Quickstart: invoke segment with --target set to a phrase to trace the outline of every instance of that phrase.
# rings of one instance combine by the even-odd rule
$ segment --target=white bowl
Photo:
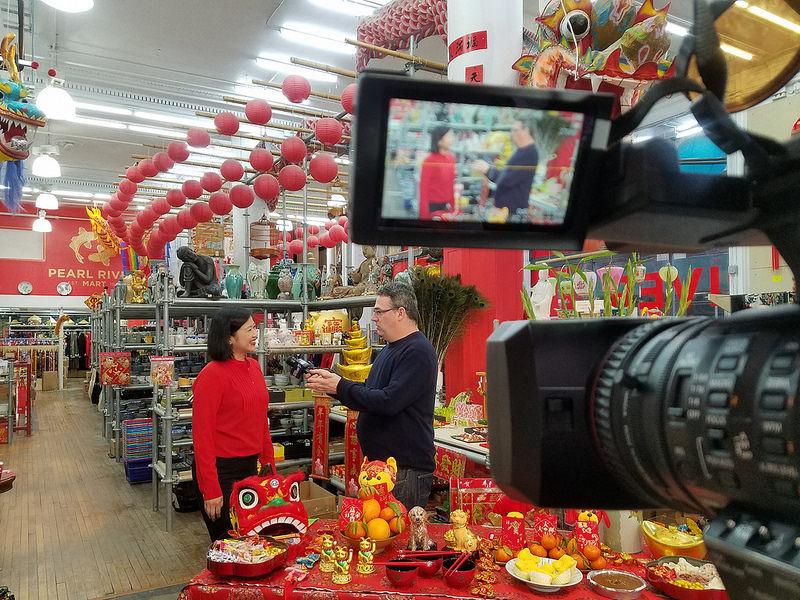
[[[583,579],[583,573],[574,566],[571,570],[571,578],[569,583],[562,585],[553,585],[535,584],[528,580],[523,578],[516,574],[514,569],[517,561],[516,558],[507,562],[505,567],[510,576],[516,580],[526,584],[532,590],[543,593],[552,593],[579,584]],[[547,558],[541,558],[542,564],[548,564],[556,562],[556,560]]]

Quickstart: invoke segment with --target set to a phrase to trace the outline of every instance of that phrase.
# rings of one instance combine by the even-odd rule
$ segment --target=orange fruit
[[[360,540],[362,538],[367,536],[367,527],[363,522],[359,521],[351,521],[347,526],[344,533],[348,538],[356,540]]]
[[[577,543],[575,539],[571,538],[567,543],[566,548],[566,552],[570,554],[571,555],[573,555],[578,552]]]
[[[584,556],[590,561],[594,561],[601,557],[601,551],[597,546],[593,545],[587,545],[583,551]]]
[[[402,533],[406,529],[406,525],[405,521],[402,516],[394,516],[389,522],[390,530],[393,534],[397,534]]]
[[[593,570],[598,570],[606,568],[607,564],[606,559],[601,556],[595,560],[591,561],[590,565]]]
[[[384,520],[378,517],[379,518],[374,518],[367,523],[367,530],[369,537],[376,541],[380,541],[388,539],[391,535],[390,525]]]
[[[548,554],[549,558],[554,559],[560,559],[565,554],[565,550],[563,548],[559,547],[555,547],[550,550]]]
[[[556,537],[554,535],[546,534],[542,536],[542,538],[540,542],[541,546],[548,551],[556,547],[557,543]]]
[[[547,557],[548,551],[539,544],[530,544],[529,551],[534,555],[543,558]]]
[[[511,549],[506,546],[503,546],[498,548],[495,552],[495,560],[499,563],[505,563],[514,558],[514,553]]]
[[[375,499],[369,499],[364,501],[363,506],[363,520],[368,523],[374,519],[379,518],[381,511],[380,503]]]
[[[580,570],[585,570],[586,566],[586,564],[582,555],[578,553],[574,553],[570,555],[576,562],[576,567]]]
[[[388,522],[392,522],[390,521],[397,516],[394,510],[390,507],[386,507],[381,510],[378,516]]]

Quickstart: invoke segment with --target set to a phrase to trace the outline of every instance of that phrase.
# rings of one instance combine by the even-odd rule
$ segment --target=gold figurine
[[[343,546],[337,546],[335,552],[334,573],[332,579],[333,583],[339,585],[345,585],[351,582],[352,578],[350,574],[350,566],[353,556],[353,550],[346,548]]]
[[[335,542],[333,536],[326,534],[322,536],[320,559],[320,571],[326,573],[332,573],[334,570],[334,565],[336,558]]]
[[[376,546],[375,542],[370,537],[365,537],[360,540],[359,546],[357,572],[366,576],[375,572],[375,567],[373,563]]]

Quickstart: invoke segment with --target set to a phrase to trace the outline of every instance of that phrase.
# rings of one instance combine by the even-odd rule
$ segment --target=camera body
[[[289,367],[291,376],[302,381],[310,371],[317,368],[313,363],[298,356],[289,356],[286,360]]]

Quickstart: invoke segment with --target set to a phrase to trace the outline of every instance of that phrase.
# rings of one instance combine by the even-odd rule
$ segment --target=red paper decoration
[[[290,102],[297,103],[303,102],[305,100],[310,96],[311,90],[311,86],[307,79],[298,75],[289,75],[284,80],[282,84],[282,90],[285,96]]]
[[[165,198],[159,198],[152,203],[151,207],[154,212],[158,215],[164,215],[168,213],[172,208]]]
[[[265,172],[271,170],[274,164],[274,159],[272,154],[269,150],[262,148],[256,148],[251,151],[249,158],[250,165],[258,172]]]
[[[160,152],[155,154],[152,160],[159,171],[163,173],[168,171],[174,166],[174,162],[169,156],[166,152]]]
[[[221,178],[218,174],[211,172],[207,172],[201,177],[200,181],[201,185],[206,191],[211,192],[215,192],[219,191],[222,187],[223,183]]]
[[[318,247],[319,245],[319,238],[315,235],[309,235],[307,238],[307,246],[312,249]]]
[[[172,236],[176,236],[183,230],[182,226],[178,222],[177,217],[173,215],[165,219],[161,226],[166,232]]]
[[[317,120],[314,126],[315,132],[315,137],[322,143],[328,145],[333,145],[341,141],[343,129],[342,124],[336,119],[329,117],[325,117]]]
[[[287,162],[294,163],[302,161],[307,156],[307,147],[301,138],[295,135],[287,138],[281,143],[281,155]]]
[[[345,228],[346,228],[348,224],[348,220],[347,216],[340,216],[338,220],[338,224]]]
[[[303,253],[303,241],[296,239],[289,243],[289,253],[296,255]]]
[[[187,133],[187,141],[189,146],[196,147],[207,147],[211,141],[210,134],[206,130],[198,128],[192,128]]]
[[[286,190],[293,191],[302,190],[306,183],[306,174],[298,165],[287,165],[281,169],[278,179],[280,183]]]
[[[346,237],[346,233],[343,227],[339,224],[335,224],[330,228],[329,233],[330,238],[336,243],[344,241]]]
[[[107,217],[106,218],[107,220],[119,217],[122,211],[115,208],[109,204],[107,209],[106,210]]]
[[[202,223],[210,221],[213,219],[213,211],[206,202],[199,202],[192,205],[190,209],[190,214],[198,223]]]
[[[145,159],[139,162],[138,169],[146,178],[155,177],[159,172],[152,159]]]
[[[217,192],[212,194],[208,203],[211,210],[218,215],[224,215],[231,212],[233,205],[229,196],[223,192]]]
[[[249,186],[242,184],[237,184],[230,191],[230,198],[233,205],[239,208],[249,208],[254,202],[255,198],[253,192]]]
[[[301,227],[296,227],[293,233],[295,238],[302,238],[303,234],[303,228]]]
[[[167,202],[174,208],[178,208],[184,205],[186,201],[186,198],[182,191],[178,189],[172,189],[167,192],[166,197]]]
[[[318,235],[320,231],[320,227],[316,225],[309,225],[307,229],[308,229],[309,234],[314,235]]]
[[[128,204],[122,200],[118,197],[114,197],[109,201],[109,205],[110,209],[117,213],[121,213],[123,211],[127,208]],[[114,217],[108,219],[110,224]]]
[[[336,223],[336,221],[330,220],[329,221],[325,223],[324,228],[329,231]]]
[[[260,198],[267,201],[276,199],[280,193],[279,182],[274,176],[266,174],[267,175],[259,175],[254,181],[253,186],[255,194]]]
[[[186,207],[179,212],[177,216],[177,220],[180,225],[183,229],[193,229],[197,224],[197,220],[192,216],[190,207]]]
[[[201,197],[203,193],[203,188],[200,182],[196,180],[186,180],[182,185],[181,189],[184,195],[188,198],[193,199],[197,199]]]
[[[341,104],[346,113],[354,114],[358,85],[357,83],[350,83],[343,91],[341,95]]]
[[[135,221],[130,225],[129,230],[130,236],[135,239],[141,239],[144,232],[144,228],[140,225],[138,221]]]
[[[254,99],[249,101],[248,101],[245,107],[245,114],[249,122],[258,125],[265,125],[270,121],[272,114],[271,106],[264,99]]]
[[[136,184],[143,182],[145,179],[144,175],[140,172],[138,168],[134,166],[126,168],[126,178],[132,182]]]
[[[331,238],[329,233],[325,232],[319,237],[319,241],[320,245],[326,248],[333,248],[337,243]]]
[[[143,230],[147,230],[150,227],[157,217],[154,212],[151,211],[149,207],[136,216],[136,222]]]
[[[187,160],[190,154],[186,143],[178,141],[173,141],[168,144],[167,151],[168,156],[175,162],[181,163]]]
[[[338,165],[330,154],[324,153],[319,153],[310,160],[309,167],[310,173],[315,180],[321,183],[329,183],[338,177]]]
[[[240,125],[239,120],[233,113],[227,112],[223,112],[215,116],[214,123],[217,130],[220,134],[231,136],[237,133]]]
[[[238,160],[228,159],[223,162],[220,168],[220,171],[223,177],[228,181],[240,181],[244,175],[245,171],[243,166]]]

